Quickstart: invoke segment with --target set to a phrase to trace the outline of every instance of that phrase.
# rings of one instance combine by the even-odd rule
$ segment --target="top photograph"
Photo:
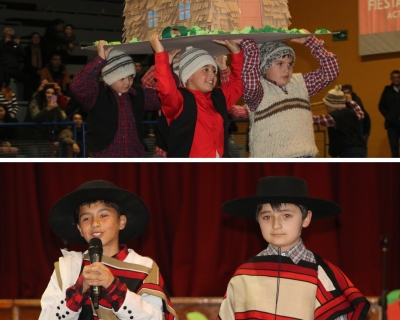
[[[78,162],[97,158],[171,161],[166,158],[184,159],[232,158],[241,163],[255,159],[294,158],[319,159],[324,162],[334,158],[379,159],[400,157],[400,14],[400,1],[367,0],[323,2],[315,0],[127,0],[0,0],[0,160],[13,161],[73,158]]]

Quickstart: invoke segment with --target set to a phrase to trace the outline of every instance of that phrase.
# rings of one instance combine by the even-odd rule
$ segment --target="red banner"
[[[360,0],[359,3],[359,30],[361,35],[396,31],[400,31],[400,0]]]

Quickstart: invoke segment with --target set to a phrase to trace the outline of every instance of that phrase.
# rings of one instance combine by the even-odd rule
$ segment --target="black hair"
[[[46,91],[51,88],[52,89],[54,90],[54,94],[56,94],[54,84],[46,84],[41,91],[39,91],[37,98],[37,103],[40,110],[41,110],[47,106]]]
[[[64,29],[68,27],[72,27],[70,28],[74,29],[74,26],[71,24],[66,24],[64,27]]]
[[[288,203],[268,203],[274,211],[278,211],[282,209],[282,207],[286,205]],[[304,206],[299,204],[292,204],[299,207],[302,214],[302,221],[306,218],[308,213],[308,209]],[[258,217],[261,210],[264,204],[261,204],[257,206],[256,213],[256,219],[258,222]]]
[[[353,90],[352,85],[348,84],[346,84],[342,86],[342,91],[347,90],[351,91],[349,92],[353,92]]]
[[[31,40],[33,36],[37,34],[37,36],[38,34],[41,40],[42,36],[39,34],[41,33],[36,32],[32,32],[29,37],[30,41]]]
[[[396,74],[400,74],[400,71],[398,70],[393,70],[391,73],[391,77]]]
[[[75,222],[79,224],[79,217],[80,209],[84,206],[86,205],[89,206],[92,204],[99,202],[106,206],[107,207],[115,209],[119,218],[121,215],[125,215],[123,211],[119,205],[115,203],[103,200],[94,200],[96,201],[91,201],[83,203],[79,206],[75,212],[74,216]]]

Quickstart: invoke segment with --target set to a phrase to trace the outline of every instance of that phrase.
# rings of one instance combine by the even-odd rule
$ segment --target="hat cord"
[[[277,308],[279,295],[280,279],[280,275],[281,257],[281,247],[278,247],[278,254],[279,258],[278,259],[278,271],[277,284],[276,297],[275,314],[274,319],[276,320],[277,312]]]

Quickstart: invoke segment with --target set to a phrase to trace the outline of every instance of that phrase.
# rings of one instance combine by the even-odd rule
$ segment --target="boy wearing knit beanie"
[[[364,117],[364,113],[358,105],[353,101],[350,94],[344,94],[340,85],[336,85],[334,89],[329,90],[325,97],[322,99],[327,108],[328,114],[316,116],[313,116],[313,123],[320,126],[321,125],[328,127],[329,144],[329,154],[331,157],[350,158],[366,158],[366,145],[365,141],[362,137],[360,123]]]
[[[215,59],[205,50],[189,47],[181,55],[179,63],[179,73],[182,84],[181,88],[176,87],[168,61],[168,55],[165,51],[158,37],[155,33],[149,40],[155,53],[155,77],[162,110],[167,120],[169,130],[168,143],[168,157],[202,157],[215,158],[228,156],[228,110],[241,96],[243,92],[241,77],[241,73],[243,62],[243,53],[236,41],[213,41],[226,47],[231,51],[232,63],[232,70],[229,82],[215,89],[218,68]]]
[[[86,140],[88,149],[91,157],[141,157],[145,151],[145,147],[142,118],[144,110],[160,110],[160,103],[155,89],[144,88],[140,85],[133,85],[133,80],[136,74],[134,63],[130,56],[112,47],[105,49],[106,41],[100,40],[97,45],[98,55],[93,61],[88,63],[82,70],[76,73],[71,84],[71,90],[76,98],[88,111]],[[104,81],[97,81],[100,75]]]
[[[245,61],[242,72],[243,76],[244,100],[250,111],[250,128],[249,139],[250,157],[306,157],[315,157],[318,151],[314,139],[312,114],[309,103],[309,99],[327,86],[337,77],[339,68],[336,56],[324,49],[322,41],[313,36],[294,39],[291,41],[303,44],[310,49],[313,56],[319,60],[320,68],[307,74],[293,74],[293,67],[295,60],[295,54],[292,48],[283,42],[276,41],[264,43],[259,46],[251,39],[246,39],[241,42],[245,57]]]

